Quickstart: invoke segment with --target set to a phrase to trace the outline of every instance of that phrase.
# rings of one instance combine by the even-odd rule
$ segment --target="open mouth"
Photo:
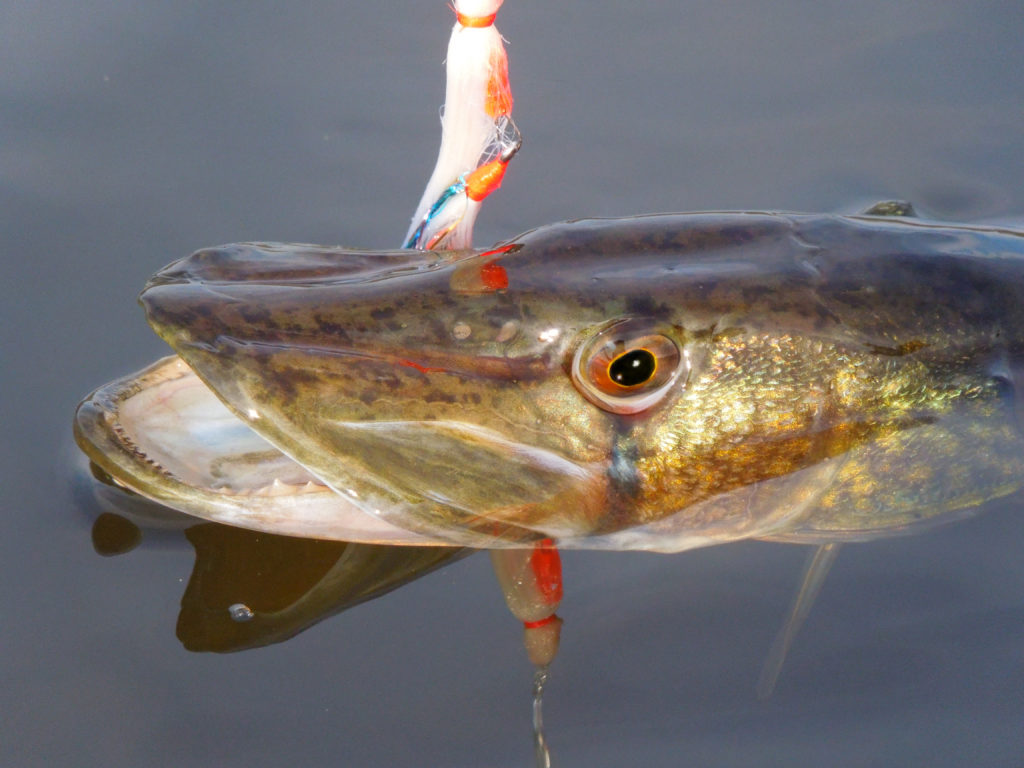
[[[179,357],[165,357],[137,374],[117,380],[97,390],[78,407],[74,427],[77,442],[90,459],[125,488],[182,511],[229,524],[292,535],[373,543],[444,544],[443,540],[420,536],[367,514],[265,440],[230,412]]]
[[[292,535],[373,543],[514,546],[546,537],[576,536],[585,532],[587,520],[599,514],[604,494],[600,473],[549,452],[520,443],[486,429],[452,421],[321,422],[309,445],[296,448],[302,465],[271,443],[228,409],[180,358],[171,356],[98,390],[80,406],[75,423],[76,438],[85,453],[120,485],[166,505],[219,522]]]

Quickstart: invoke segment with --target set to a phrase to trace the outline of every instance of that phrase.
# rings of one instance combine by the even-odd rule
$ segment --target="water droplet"
[[[242,603],[236,603],[229,606],[228,611],[232,619],[237,622],[246,622],[252,620],[255,614],[249,607]]]

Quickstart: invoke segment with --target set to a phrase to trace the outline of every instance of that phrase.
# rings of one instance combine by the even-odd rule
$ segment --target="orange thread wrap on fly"
[[[458,23],[462,26],[468,28],[485,28],[491,26],[494,22],[496,17],[496,13],[484,16],[471,16],[460,12],[456,9],[456,15]]]
[[[476,169],[467,176],[465,182],[466,194],[470,199],[478,202],[484,199],[501,185],[508,162],[498,158]]]

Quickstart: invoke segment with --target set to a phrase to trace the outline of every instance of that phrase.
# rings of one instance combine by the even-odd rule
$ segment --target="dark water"
[[[4,535],[0,541],[0,766],[528,765],[531,670],[484,556],[470,557],[310,629],[285,643],[227,655],[185,651],[174,632],[194,553],[181,533],[145,531],[140,548],[112,559],[96,555],[89,532],[99,511],[70,442],[71,411],[89,389],[166,353],[134,303],[147,275],[196,247],[244,239],[297,240],[373,247],[397,244],[434,160],[449,14],[443,3],[249,3],[217,8],[183,2],[8,2],[0,10],[0,214],[3,248],[0,354]],[[1021,220],[1024,209],[1024,6],[1017,2],[935,2],[643,4],[509,0],[498,19],[508,44],[524,149],[480,219],[477,242],[486,243],[555,219],[661,210],[726,209],[850,210],[878,198],[908,198],[930,215],[955,220]],[[922,535],[844,548],[768,702],[753,694],[758,671],[789,601],[806,553],[796,546],[745,543],[679,555],[566,554],[563,648],[551,675],[545,713],[556,763],[585,766],[658,765],[1019,765],[1024,757],[1024,527],[1017,498],[985,515]]]

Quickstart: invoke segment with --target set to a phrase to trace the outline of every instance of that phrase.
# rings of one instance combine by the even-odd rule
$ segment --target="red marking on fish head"
[[[491,291],[507,290],[509,283],[508,276],[505,268],[498,264],[492,262],[482,266],[480,270],[480,275],[484,286]]]

